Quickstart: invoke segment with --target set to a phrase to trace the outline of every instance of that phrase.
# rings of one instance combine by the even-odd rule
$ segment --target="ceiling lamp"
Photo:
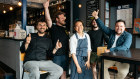
[[[82,6],[82,4],[79,4],[78,7],[81,8]]]
[[[9,10],[12,11],[13,9],[13,7],[10,7]]]
[[[18,3],[18,6],[21,6],[22,4],[20,0]]]
[[[3,10],[4,15],[6,12],[6,10]]]

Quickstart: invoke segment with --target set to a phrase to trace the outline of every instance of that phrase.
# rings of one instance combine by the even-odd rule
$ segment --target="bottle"
[[[17,24],[16,23],[16,28],[14,30],[14,39],[20,39],[20,26]]]

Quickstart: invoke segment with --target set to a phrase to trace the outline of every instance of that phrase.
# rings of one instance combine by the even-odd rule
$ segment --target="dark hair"
[[[125,25],[126,25],[125,21],[121,19],[120,19],[116,21],[115,25],[119,22],[123,22],[124,24]]]
[[[94,25],[92,24],[95,19],[92,19],[90,23],[91,30],[92,29],[94,28]]]
[[[39,18],[36,23],[36,27],[37,26],[39,22],[45,22],[47,24],[44,18]]]
[[[65,15],[65,13],[61,11],[57,11],[55,14],[55,19],[59,17],[58,16],[62,14]]]
[[[75,25],[77,22],[81,22],[83,25],[84,27],[83,21],[81,20],[75,20],[74,23],[74,28],[77,27]],[[75,28],[74,30],[73,28],[73,32],[76,33]]]
[[[84,27],[84,24],[82,20],[75,20],[74,22],[74,27],[77,27],[75,25],[77,22],[81,22],[83,25]]]

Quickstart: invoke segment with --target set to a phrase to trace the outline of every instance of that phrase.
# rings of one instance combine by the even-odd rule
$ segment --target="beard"
[[[66,22],[64,20],[63,22],[59,22],[62,26],[66,24]]]
[[[37,33],[43,34],[46,32],[37,31],[39,32]]]
[[[43,34],[46,32],[44,31],[42,31],[40,30],[44,28],[42,28],[38,30],[38,33]]]
[[[93,26],[93,28],[99,28],[97,26]]]

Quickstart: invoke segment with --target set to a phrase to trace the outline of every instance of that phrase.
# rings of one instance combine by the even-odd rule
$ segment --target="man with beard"
[[[32,79],[40,79],[40,72],[38,71],[45,71],[49,72],[49,76],[48,74],[47,79],[59,79],[59,78],[62,74],[63,73],[63,69],[59,66],[51,61],[52,60],[47,60],[47,55],[51,53],[55,54],[58,49],[62,47],[62,45],[59,41],[59,39],[57,42],[54,49],[53,50],[52,52],[52,42],[51,40],[45,32],[47,28],[46,22],[40,20],[37,24],[36,29],[37,27],[38,32],[36,33],[29,34],[24,41],[20,49],[22,51],[20,52],[25,52],[26,54],[25,53],[24,64],[24,70],[29,72],[29,78]]]
[[[67,33],[65,32],[67,31],[65,26],[64,25],[66,24],[65,19],[66,21],[65,13],[64,13],[60,11],[58,11],[55,15],[56,25],[52,25],[52,20],[50,19],[49,8],[48,10],[49,4],[49,0],[48,0],[42,5],[44,5],[45,13],[45,17],[48,22],[48,18],[50,22],[49,21],[48,25],[50,32],[53,44],[54,47],[55,45],[55,44],[57,41],[58,40],[62,43],[62,47],[59,49],[57,51],[54,55],[53,62],[57,64],[62,67],[64,71],[61,77],[61,79],[66,79],[66,72],[68,68],[68,64],[69,64],[68,60],[69,56],[68,58],[69,47],[68,42],[69,44],[69,37]]]
[[[109,40],[107,50],[105,50],[105,53],[107,53],[115,51],[123,51],[121,50],[125,51],[129,49],[131,45],[132,41],[132,35],[129,33],[125,31],[125,21],[121,20],[117,20],[115,24],[115,30],[113,30],[105,26],[103,22],[99,19],[98,15],[99,11],[94,11],[92,14],[92,16],[97,20],[95,20],[100,29],[101,29],[109,36]],[[129,71],[129,66],[131,66],[127,63],[122,63],[117,61],[105,60],[104,61],[104,79],[110,79],[110,74],[109,76],[108,68],[114,65],[116,65],[118,72],[116,78],[117,79],[124,79],[127,75]]]
[[[90,63],[91,62],[92,69],[94,77],[94,79],[97,79],[97,75],[96,66],[98,58],[97,57],[97,47],[102,46],[103,46],[103,42],[104,38],[107,44],[108,43],[108,39],[109,40],[107,36],[108,35],[105,35],[103,31],[100,29],[99,28],[94,18],[91,22],[91,29],[92,30],[88,31],[88,33],[90,37],[91,43],[92,53],[91,51],[91,56],[90,61],[91,59]]]

